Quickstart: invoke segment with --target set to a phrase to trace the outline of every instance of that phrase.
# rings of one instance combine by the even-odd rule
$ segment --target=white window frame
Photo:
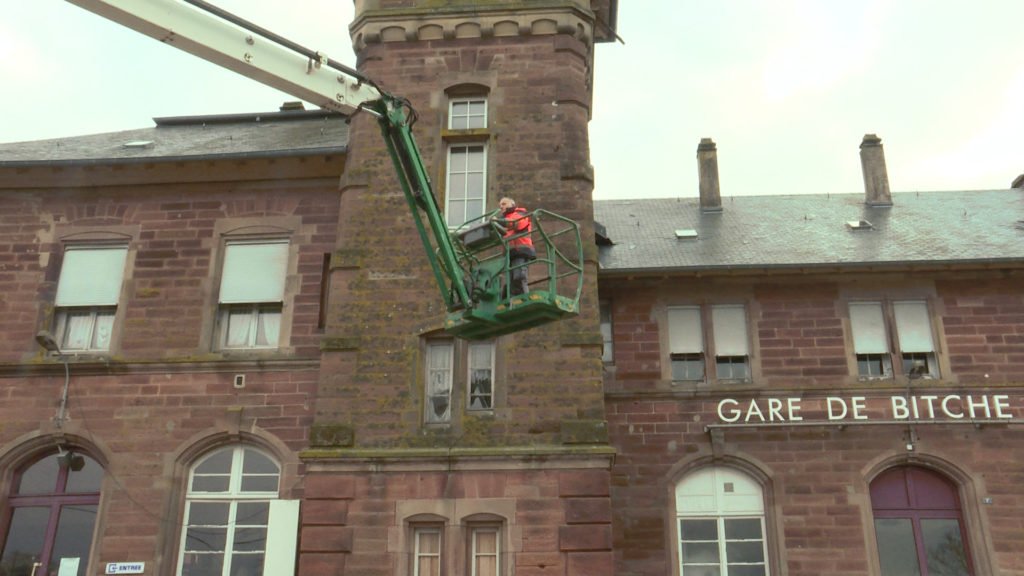
[[[54,335],[62,352],[85,353],[102,353],[110,350],[117,310],[119,303],[127,260],[128,246],[123,244],[85,244],[65,246],[55,301]],[[74,345],[78,341],[83,341],[85,345]]]
[[[263,574],[293,575],[296,555],[299,509],[299,500],[279,500],[281,465],[267,453],[248,445],[234,445],[218,449],[206,455],[192,466],[189,472],[180,540],[178,549],[176,575],[181,576],[184,570],[190,528],[213,530],[223,529],[225,536],[221,576],[229,576],[234,556],[263,554]],[[228,504],[227,524],[201,525],[192,525],[190,518],[195,504]],[[237,551],[233,549],[234,538],[240,530],[258,530],[266,528],[264,545],[262,551]],[[237,516],[239,504],[267,504],[267,524],[242,524],[245,520]],[[244,459],[248,451],[273,463],[276,468],[276,473],[244,473]],[[230,451],[231,462],[228,473],[218,472],[206,474],[199,473],[200,468],[208,459]],[[213,478],[227,476],[227,489],[213,491],[196,489],[196,478],[208,477]],[[245,478],[263,478],[274,477],[276,481],[274,490],[245,490],[244,483]]]
[[[488,125],[488,97],[480,96],[474,97],[466,97],[452,98],[449,102],[448,129],[453,130],[462,130],[485,129]],[[473,113],[474,104],[482,104],[482,113]],[[460,120],[465,120],[467,125],[456,127]],[[461,113],[464,107],[466,113]]]
[[[424,423],[429,424],[447,424],[451,422],[452,414],[452,391],[455,369],[455,341],[451,339],[438,339],[427,341],[425,349],[424,373]],[[438,414],[434,407],[438,403],[446,400],[447,404],[444,414]],[[440,365],[439,361],[446,361],[448,366]]]
[[[469,525],[470,537],[469,559],[470,561],[470,576],[481,576],[478,571],[478,559],[485,557],[493,557],[495,566],[495,576],[503,574],[501,565],[502,553],[501,541],[502,539],[502,530],[500,525],[489,525]],[[480,552],[478,545],[478,535],[484,533],[493,534],[495,544],[495,548],[494,552]]]
[[[495,363],[496,347],[494,341],[470,342],[466,347],[466,412],[493,412],[495,396]],[[474,380],[474,374],[475,370],[485,370],[489,371],[490,390],[489,394],[474,394],[473,388]],[[474,364],[475,357],[474,350],[486,350],[488,358],[482,365],[478,366]],[[474,399],[481,398],[487,396],[487,406],[474,407]]]
[[[267,238],[261,239],[229,240],[225,242],[218,298],[216,349],[225,350],[242,350],[279,349],[281,342],[284,302],[289,261],[290,243],[287,238]],[[231,257],[232,252],[239,254],[247,247],[265,247],[280,246],[268,250],[281,252],[269,265],[254,266],[250,264],[235,262]],[[245,283],[237,277],[250,278],[261,273],[270,276],[254,294],[246,295]],[[242,322],[244,338],[239,341],[232,341],[232,322],[237,319]]]
[[[701,569],[717,566],[720,576],[728,576],[729,560],[727,544],[741,542],[761,542],[762,562],[732,563],[732,565],[763,566],[765,576],[770,576],[770,561],[767,538],[763,488],[757,481],[739,470],[721,466],[709,466],[687,475],[675,486],[676,516],[674,527],[677,559],[676,568],[680,576],[689,576],[695,572],[686,570],[688,565]],[[710,544],[712,540],[683,540],[682,523],[688,521],[715,521],[718,563],[687,563],[683,553],[685,543],[698,544]],[[759,520],[760,539],[727,540],[726,523],[732,520]],[[706,573],[702,570],[697,574]]]
[[[487,184],[488,174],[487,170],[488,144],[484,142],[472,142],[468,143],[450,143],[447,148],[446,155],[446,176],[445,180],[446,192],[445,218],[449,228],[457,228],[467,222],[480,219],[487,211]],[[466,168],[456,172],[452,163],[453,153],[457,150],[466,150]],[[470,149],[480,148],[480,170],[470,169]],[[454,187],[456,176],[461,176],[463,183],[461,194],[461,198],[456,199]],[[480,190],[470,190],[470,178],[475,175],[479,175],[480,183]],[[480,214],[470,213],[468,209],[470,202],[480,202]]]
[[[431,524],[425,525],[417,525],[412,527],[413,552],[412,557],[412,576],[421,576],[420,571],[420,559],[436,558],[437,570],[434,574],[442,574],[445,572],[444,560],[445,562],[444,548],[445,544],[444,539],[443,526]],[[437,536],[437,552],[426,552],[421,549],[421,537],[428,534]]]

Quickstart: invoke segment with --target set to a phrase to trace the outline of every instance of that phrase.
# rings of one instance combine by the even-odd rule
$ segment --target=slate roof
[[[344,121],[345,117],[334,112],[317,111],[288,111],[259,114],[241,114],[163,118],[155,118],[156,126],[149,128],[56,139],[0,144],[0,166],[54,165],[167,161],[267,156],[288,156],[345,152],[348,144],[348,126]],[[150,144],[134,146],[124,146],[130,142]]]
[[[723,197],[721,213],[701,213],[698,198],[595,201],[595,220],[605,228],[605,235],[614,244],[598,248],[602,273],[623,273],[778,268],[834,267],[971,263],[1024,263],[1024,189],[1009,190],[894,193],[892,208],[865,206],[863,194]],[[846,222],[865,220],[873,225],[872,229],[851,229]],[[696,230],[697,238],[677,239],[675,230]]]

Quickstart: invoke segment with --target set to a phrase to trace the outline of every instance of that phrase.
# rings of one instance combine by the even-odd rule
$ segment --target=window
[[[935,349],[932,334],[932,328],[927,304],[923,301],[898,301],[893,303],[894,315],[897,330],[903,373],[912,377],[926,377],[933,378],[938,376],[938,368],[935,355]]]
[[[464,143],[449,142],[447,150],[446,187],[446,220],[449,227],[456,228],[467,222],[477,219],[484,215],[486,208],[486,179],[487,147],[485,142]],[[485,129],[487,125],[487,99],[482,97],[451,99],[449,108],[448,129],[453,130],[462,130]]]
[[[701,319],[701,312],[699,307],[679,307],[668,309],[670,352],[670,357],[672,369],[672,380],[677,381],[704,381],[704,344]]]
[[[945,478],[934,472],[920,467],[905,466],[886,470],[871,483],[870,488],[878,552],[882,576],[971,576],[973,570],[964,530],[959,498],[955,486]]]
[[[413,576],[437,576],[441,575],[442,557],[442,539],[441,526],[418,526],[413,528],[413,543],[414,547],[413,556]]]
[[[602,335],[603,344],[602,353],[602,362],[607,363],[614,363],[614,348],[612,324],[612,315],[611,306],[608,301],[601,301],[599,305],[600,313],[600,331]]]
[[[426,413],[425,422],[430,423],[445,423],[451,420],[451,393],[453,376],[454,346],[454,341],[428,342],[426,350]]]
[[[278,348],[279,342],[285,282],[288,260],[288,242],[284,240],[230,242],[226,244],[219,294],[218,333],[218,347],[224,349],[241,349]]]
[[[116,312],[121,290],[127,253],[127,246],[68,246],[64,253],[55,303],[56,311],[55,336],[62,351],[69,352],[96,352],[109,350]]]
[[[714,305],[711,310],[715,349],[716,373],[718,379],[744,380],[750,377],[748,360],[749,355],[745,309],[743,305]]]
[[[103,470],[98,463],[89,456],[76,452],[63,451],[44,457],[15,474],[12,492],[8,499],[9,524],[0,559],[0,574],[11,575],[52,574],[85,576],[89,564],[94,527],[96,522]]]
[[[687,475],[676,487],[676,503],[679,569],[680,576],[767,576],[769,572],[765,535],[764,504],[761,486],[754,480],[740,471],[723,467],[708,467]]]
[[[454,130],[481,129],[487,127],[487,102],[486,98],[461,98],[451,100],[450,104],[449,123],[448,128]]]
[[[470,576],[495,576],[499,574],[501,552],[500,547],[500,526],[471,526],[470,531],[470,561],[471,567]]]
[[[298,521],[299,501],[278,500],[280,468],[270,457],[252,447],[235,446],[219,449],[200,460],[190,472],[180,547],[178,576],[235,576],[241,574],[292,574],[294,569]]]
[[[712,305],[711,310],[712,342],[714,347],[715,377],[720,380],[745,380],[750,378],[749,353],[745,307],[741,305]],[[697,306],[668,308],[669,341],[672,376],[673,381],[704,381],[706,372],[705,339],[702,318],[702,309]]]
[[[902,373],[912,378],[933,378],[939,376],[929,312],[925,301],[898,301],[891,304],[891,310]],[[880,302],[851,302],[849,306],[851,326],[859,376],[866,378],[891,378],[893,374],[893,361],[890,349],[885,306]]]
[[[496,350],[494,342],[467,342],[450,339],[433,339],[426,342],[425,353],[425,422],[429,424],[447,423],[451,421],[453,399],[452,388],[465,389],[465,411],[489,413],[495,407],[495,356]]]
[[[493,406],[494,343],[470,343],[468,347],[468,399],[467,410],[473,411],[490,410]]]
[[[486,146],[482,144],[450,145],[448,149],[447,188],[446,197],[447,201],[446,212],[448,226],[452,228],[459,227],[465,222],[479,218],[484,215],[486,192],[485,178]]]

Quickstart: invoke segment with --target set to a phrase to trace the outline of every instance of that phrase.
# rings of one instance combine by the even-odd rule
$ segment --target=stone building
[[[1024,200],[1019,177],[1010,190],[919,193],[890,193],[880,138],[868,134],[861,145],[865,194],[723,198],[718,186],[717,145],[708,138],[698,144],[699,199],[593,201],[588,142],[594,43],[614,39],[615,0],[476,1],[358,0],[351,32],[362,72],[414,103],[417,139],[451,224],[494,208],[501,195],[571,216],[588,240],[580,317],[488,341],[451,340],[441,329],[444,309],[373,118],[285,108],[270,114],[158,119],[151,129],[0,146],[0,384],[0,575],[49,574],[486,575],[1024,574],[1021,428],[1024,369]]]
[[[445,311],[376,124],[367,113],[351,118],[289,108],[271,114],[159,119],[153,129],[0,146],[0,308],[5,314],[0,370],[5,398],[0,439],[1,573],[292,574],[612,574],[610,480],[613,451],[607,440],[596,289],[597,250],[588,242],[582,314],[573,319],[488,341],[456,341],[442,332]],[[592,179],[588,146],[594,44],[614,37],[615,1],[450,2],[359,0],[350,29],[361,71],[417,108],[417,138],[450,224],[493,210],[503,195],[571,217],[592,238]]]
[[[707,138],[698,145],[700,199],[598,201],[594,218],[602,225],[599,289],[605,338],[605,392],[610,435],[617,453],[611,479],[616,574],[831,574],[1024,574],[1021,496],[1024,383],[1024,197],[1021,189],[890,194],[880,138],[867,134],[860,146],[866,193],[849,195],[722,197],[718,188],[716,144]]]

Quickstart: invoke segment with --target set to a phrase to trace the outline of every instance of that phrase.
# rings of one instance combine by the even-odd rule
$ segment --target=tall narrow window
[[[472,526],[470,530],[470,548],[471,576],[498,576],[500,568],[500,526]]]
[[[888,339],[886,332],[884,314],[881,302],[851,302],[849,306],[850,318],[859,376],[869,378],[883,378],[892,376],[892,369]]]
[[[413,554],[413,576],[440,576],[442,563],[442,538],[440,526],[418,526],[413,528],[414,549]]]
[[[934,472],[920,467],[904,466],[888,470],[877,477],[870,486],[875,529],[882,576],[972,576],[973,570],[963,525],[963,518],[956,488],[950,481]]]
[[[452,144],[448,150],[447,190],[446,197],[447,201],[446,212],[448,226],[452,228],[459,227],[464,223],[482,217],[485,211],[486,187],[485,182],[486,148],[485,144],[457,145]]]
[[[607,301],[601,301],[599,306],[600,314],[600,329],[602,336],[603,345],[602,352],[602,360],[605,364],[614,362],[614,349],[611,304]]]
[[[288,259],[288,240],[260,241],[230,242],[226,243],[219,295],[218,336],[219,348],[227,349],[278,348]]]
[[[716,377],[720,379],[740,379],[744,380],[750,378],[749,364],[749,353],[745,307],[741,305],[714,305],[712,309],[712,322],[714,334]]]
[[[451,418],[451,394],[453,374],[454,352],[454,341],[447,340],[428,342],[426,348],[426,385],[425,398],[426,410],[425,419],[426,423],[448,423]]]
[[[235,446],[221,449],[203,458],[190,472],[179,558],[178,576],[234,576],[240,574],[293,574],[298,524],[298,501],[278,501],[280,467],[270,457],[251,447]]]
[[[750,477],[736,470],[723,467],[708,467],[688,475],[676,487],[676,509],[678,526],[679,558],[679,572],[681,576],[767,576],[769,572],[765,536],[764,505],[761,486]]]
[[[698,381],[703,380],[705,375],[704,344],[700,307],[676,307],[668,309],[670,357],[672,370],[672,379],[676,381]]]
[[[55,333],[61,350],[73,352],[95,352],[109,350],[116,312],[121,290],[127,252],[126,246],[69,246],[64,253],[55,304],[56,310]]]
[[[449,227],[454,228],[483,216],[486,210],[487,187],[486,183],[487,145],[485,140],[469,143],[462,141],[449,143],[447,147],[447,157],[445,207],[446,220]],[[487,99],[483,97],[454,98],[449,102],[448,128],[453,131],[465,131],[485,129],[488,125],[487,108]],[[475,140],[481,140],[478,134],[468,133]]]
[[[469,343],[468,350],[468,385],[469,389],[468,404],[468,411],[487,411],[493,409],[494,353],[495,348],[493,342]]]
[[[938,376],[938,368],[935,356],[935,348],[933,339],[931,322],[926,301],[898,301],[893,303],[893,308],[902,363],[903,373],[914,378]]]
[[[32,464],[15,475],[12,492],[9,496],[7,504],[10,509],[10,520],[0,556],[0,574],[19,576],[54,574],[65,576],[85,576],[89,562],[94,528],[96,522],[103,470],[97,462],[88,456],[77,452],[63,452],[50,455]]]

